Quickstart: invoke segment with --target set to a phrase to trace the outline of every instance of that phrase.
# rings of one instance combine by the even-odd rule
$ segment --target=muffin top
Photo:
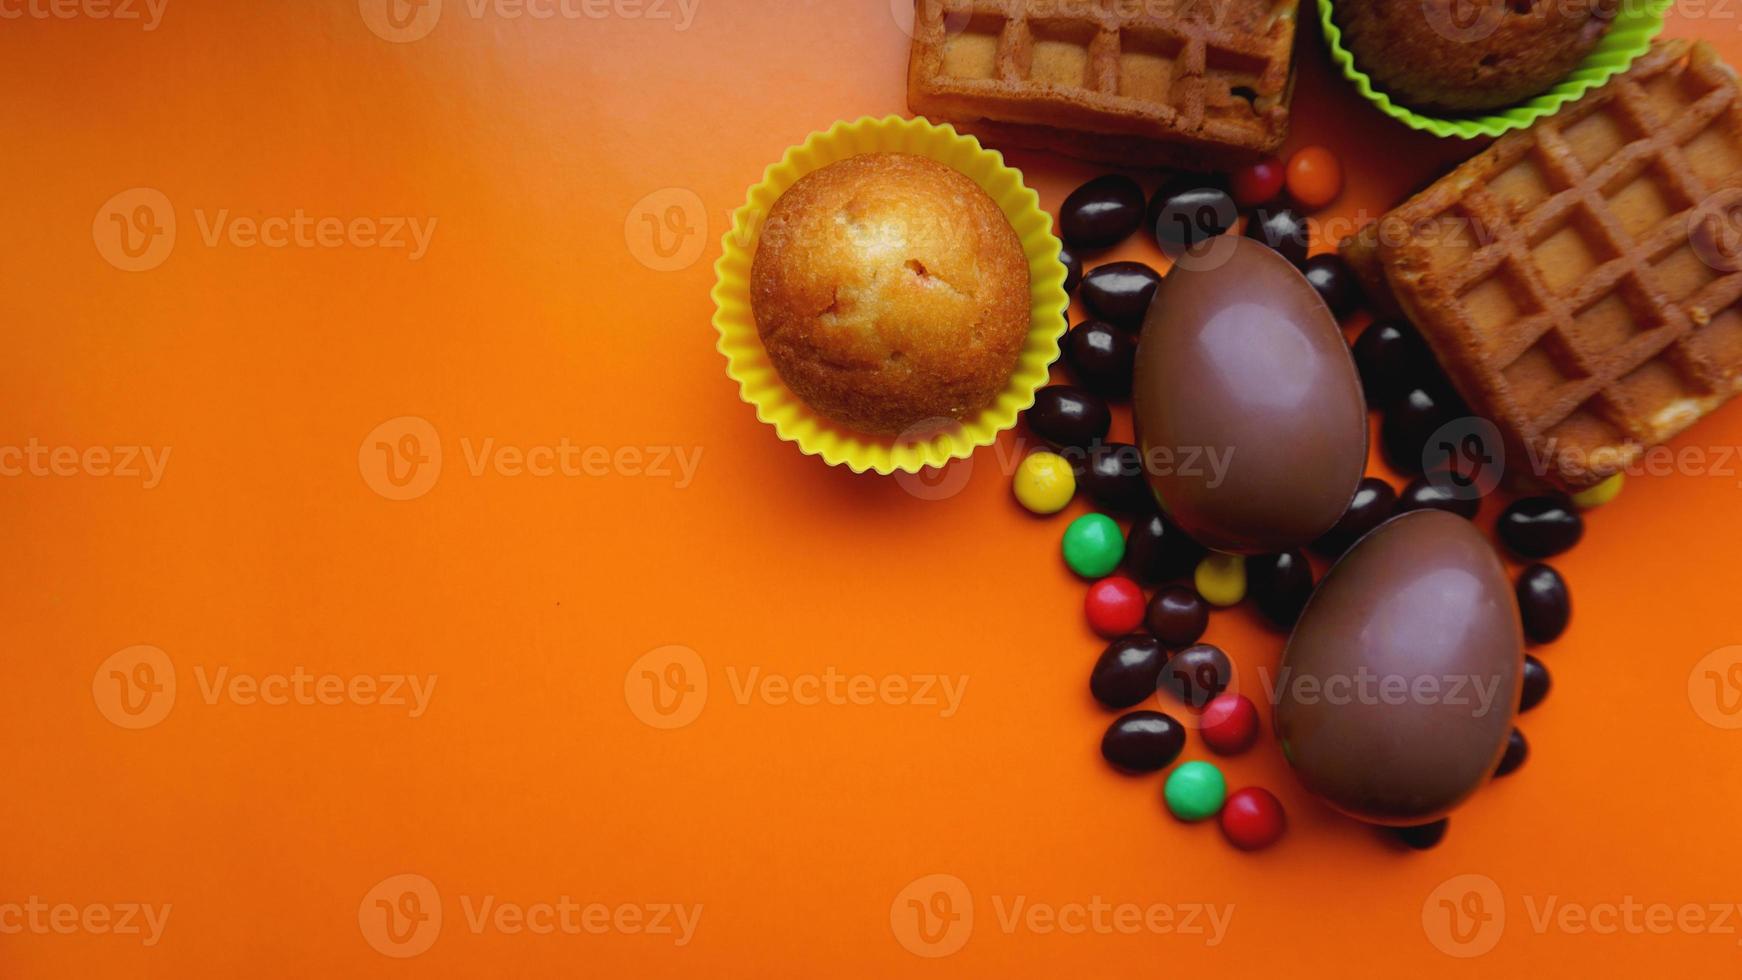
[[[868,153],[841,160],[802,177],[781,196],[767,216],[752,267],[751,297],[760,336],[783,381],[813,409],[857,430],[882,434],[900,433],[923,423],[967,419],[987,407],[1006,386],[1027,335],[1030,315],[1028,264],[1017,235],[996,203],[971,179],[933,160],[908,154]]]
[[[1560,82],[1590,53],[1613,21],[1618,0],[1340,0],[1334,5],[1335,16],[1358,66],[1394,99],[1418,109],[1451,112],[1480,111],[1511,105],[1533,98]]]

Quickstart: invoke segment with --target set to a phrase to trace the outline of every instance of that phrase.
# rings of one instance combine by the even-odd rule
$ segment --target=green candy
[[[1090,513],[1077,518],[1066,528],[1062,543],[1064,560],[1075,573],[1086,578],[1102,578],[1118,567],[1124,553],[1124,539],[1117,524],[1111,517],[1098,513]]]
[[[1164,788],[1164,799],[1169,810],[1178,818],[1185,821],[1200,821],[1216,815],[1222,807],[1226,793],[1226,779],[1215,765],[1203,761],[1189,761],[1175,768],[1167,777]]]

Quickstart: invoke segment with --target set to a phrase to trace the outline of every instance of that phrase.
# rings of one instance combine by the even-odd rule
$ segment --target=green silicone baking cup
[[[1541,118],[1549,116],[1626,69],[1649,48],[1651,41],[1663,30],[1665,13],[1674,0],[1624,0],[1613,25],[1580,66],[1553,88],[1531,100],[1493,114],[1443,118],[1426,116],[1392,101],[1387,94],[1374,87],[1371,77],[1356,67],[1353,56],[1342,44],[1341,32],[1333,18],[1333,0],[1318,0],[1320,19],[1333,61],[1360,92],[1384,114],[1416,130],[1426,131],[1438,137],[1473,138],[1499,136],[1508,131],[1525,128]]]

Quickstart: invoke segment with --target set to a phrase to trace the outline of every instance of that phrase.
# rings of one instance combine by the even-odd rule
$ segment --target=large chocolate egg
[[[1519,613],[1507,577],[1493,549],[1471,522],[1440,510],[1419,510],[1395,517],[1360,540],[1331,570],[1303,610],[1274,678],[1275,725],[1287,758],[1306,787],[1335,808],[1360,820],[1389,825],[1415,825],[1437,819],[1475,791],[1493,772],[1505,748],[1519,698],[1522,669],[1522,635]]]
[[[1150,483],[1163,508],[1191,537],[1216,550],[1250,554],[1283,552],[1307,544],[1332,528],[1353,499],[1366,462],[1368,419],[1360,382],[1350,351],[1329,309],[1303,275],[1274,251],[1244,238],[1223,236],[1200,242],[1181,257],[1159,288],[1149,308],[1139,344],[1133,394],[1134,419]]]

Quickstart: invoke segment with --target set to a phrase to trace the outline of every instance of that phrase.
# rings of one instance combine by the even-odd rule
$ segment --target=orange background
[[[1687,689],[1696,661],[1739,637],[1733,572],[1742,522],[1736,473],[1635,479],[1558,565],[1576,596],[1574,626],[1543,655],[1555,693],[1524,721],[1532,759],[1458,813],[1440,849],[1406,854],[1305,798],[1270,743],[1224,764],[1232,784],[1271,787],[1289,809],[1290,836],[1257,856],[1163,813],[1159,779],[1114,776],[1096,752],[1109,719],[1085,691],[1099,643],[1081,623],[1081,589],[1056,558],[1064,519],[1032,520],[1011,502],[1003,455],[983,450],[943,499],[805,459],[738,401],[709,327],[711,266],[730,209],[783,148],[839,118],[903,111],[907,39],[888,3],[700,1],[693,23],[473,15],[457,0],[419,41],[384,41],[351,2],[169,2],[158,27],[84,17],[0,21],[7,150],[3,155],[4,445],[171,447],[161,485],[120,477],[11,476],[0,481],[9,558],[0,568],[0,734],[7,749],[0,818],[0,903],[171,904],[161,942],[86,931],[0,934],[0,976],[19,977],[630,975],[1251,975],[1262,969],[1354,975],[1452,975],[1468,968],[1429,942],[1422,907],[1447,878],[1485,874],[1504,894],[1505,932],[1480,967],[1517,976],[1718,969],[1739,957],[1736,935],[1598,935],[1534,930],[1525,903],[1736,903],[1742,734],[1704,722]],[[1352,179],[1327,218],[1380,210],[1464,151],[1390,124],[1332,77],[1311,28],[1304,30],[1293,144],[1335,147]],[[638,934],[527,935],[468,929],[461,901],[536,902],[702,904],[692,942]],[[438,222],[426,255],[369,247],[253,249],[200,236],[222,208],[233,216],[409,216]],[[1099,898],[1118,904],[1232,903],[1227,936],[1057,934],[1000,927],[998,904],[1062,905]],[[674,476],[472,476],[461,444],[556,445],[679,447],[702,458],[690,484]],[[822,674],[968,676],[959,712],[906,704],[778,705],[734,698],[733,676]],[[426,713],[382,705],[207,702],[199,677],[289,674],[436,675]],[[961,879],[977,912],[967,945],[944,959],[914,957],[892,933],[891,906],[909,882],[938,873]],[[409,872],[438,889],[445,923],[429,950],[403,961],[376,953],[358,919],[376,883]],[[153,187],[174,204],[179,234],[166,262],[145,273],[115,269],[92,219],[113,194]],[[667,731],[642,723],[625,693],[637,657],[672,643],[696,651],[711,687],[694,723]],[[364,437],[402,415],[425,418],[438,433],[445,464],[429,493],[401,503],[372,492]],[[163,650],[179,687],[160,723],[133,731],[108,721],[99,664],[137,643]],[[669,187],[699,197],[682,230],[703,237],[700,258],[675,272],[649,268],[643,197]],[[1210,630],[1252,686],[1283,644],[1246,608],[1216,615]],[[1707,3],[1669,26],[1742,58],[1742,13]],[[1013,153],[1050,210],[1095,167]],[[1713,448],[1742,444],[1742,409],[1727,408],[1676,443]],[[1116,255],[1159,258],[1135,241]]]

